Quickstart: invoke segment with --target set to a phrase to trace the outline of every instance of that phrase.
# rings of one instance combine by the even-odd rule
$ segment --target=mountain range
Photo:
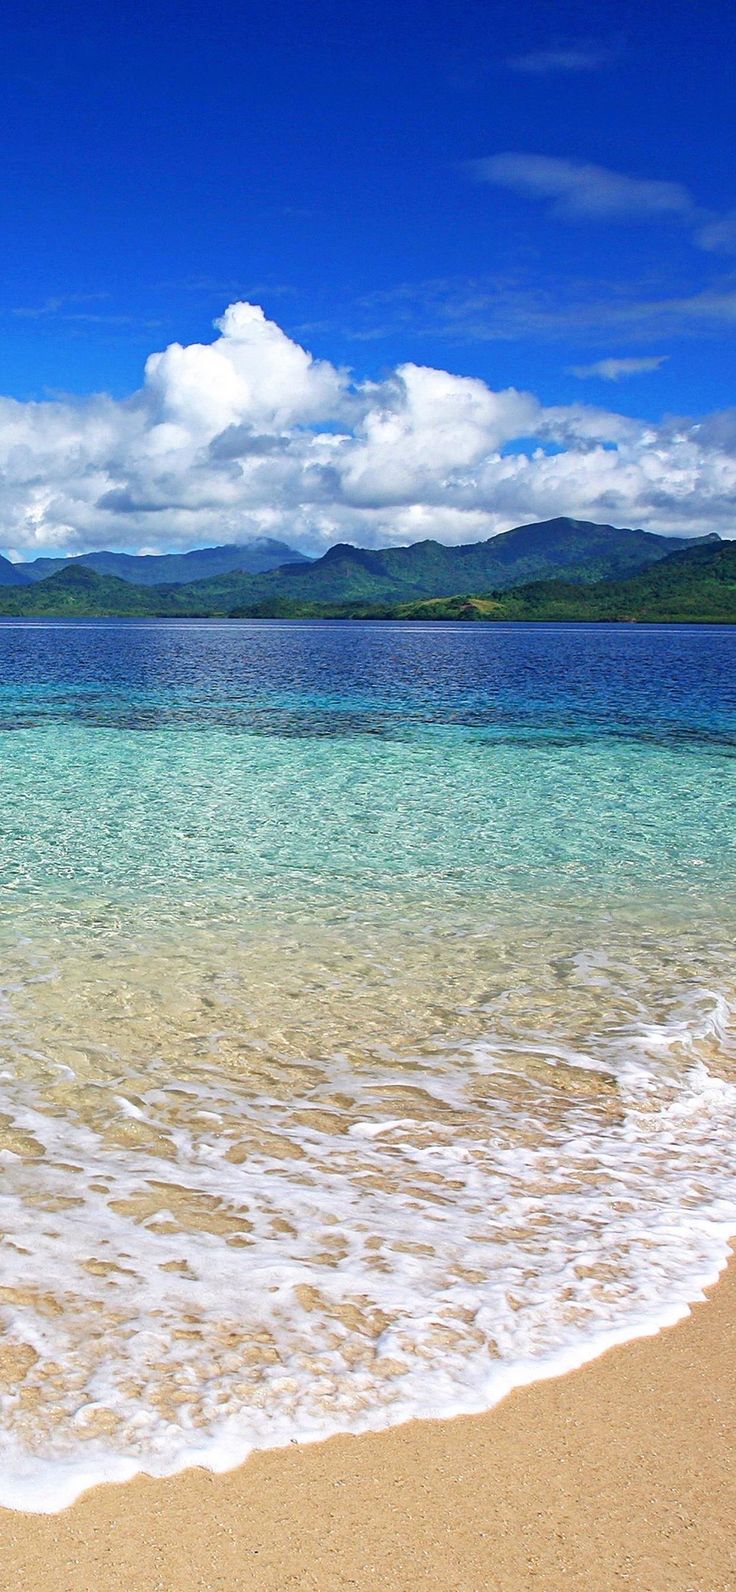
[[[101,575],[114,575],[135,585],[146,586],[182,584],[236,571],[263,573],[286,563],[307,564],[311,561],[282,542],[269,538],[257,538],[247,544],[232,544],[198,549],[181,554],[137,555],[108,551],[91,552],[74,557],[40,557],[27,563],[15,564],[0,557],[0,585],[20,585],[43,580],[65,568],[85,567]]]
[[[37,560],[34,566],[5,565],[13,573],[0,590],[0,614],[33,616],[266,617],[533,618],[736,618],[736,544],[714,536],[677,538],[563,518],[519,527],[480,543],[451,548],[428,540],[408,547],[370,550],[337,543],[321,558],[309,561],[278,542],[214,548],[178,555],[91,554],[61,562],[51,573],[38,575],[38,567],[56,560]],[[245,554],[255,558],[286,557],[289,561],[258,569],[245,569]],[[206,567],[206,579],[169,579],[172,575]],[[17,580],[14,572],[34,567],[37,574]],[[163,566],[165,579],[150,579]]]
[[[338,543],[306,569],[287,565],[253,586],[261,598],[277,594],[286,600],[319,602],[372,601],[404,601],[454,592],[490,589],[501,590],[530,581],[565,575],[577,581],[592,581],[634,572],[701,538],[682,539],[562,518],[522,526],[475,544],[448,546],[427,540],[407,547],[371,550]]]

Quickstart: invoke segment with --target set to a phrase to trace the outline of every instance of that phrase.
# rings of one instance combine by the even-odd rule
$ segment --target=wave
[[[251,1450],[393,1425],[414,1417],[443,1417],[489,1409],[514,1387],[579,1366],[614,1345],[679,1320],[720,1273],[736,1228],[736,1185],[731,1158],[736,1118],[733,1010],[724,992],[702,986],[662,1002],[657,1019],[645,1013],[569,1040],[529,1023],[462,1043],[439,1036],[419,1054],[373,1054],[360,1065],[346,1056],[253,1060],[241,1077],[212,1053],[186,1069],[138,1068],[111,1054],[97,1073],[10,1044],[0,1079],[3,1263],[0,1297],[0,1504],[43,1513],[62,1509],[91,1484],[203,1465],[217,1472],[239,1464]],[[607,974],[599,956],[579,957],[575,977],[595,990]]]

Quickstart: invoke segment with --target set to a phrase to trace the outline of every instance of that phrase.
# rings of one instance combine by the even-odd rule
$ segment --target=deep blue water
[[[579,736],[597,734],[692,741],[714,739],[728,747],[736,734],[736,627],[576,625],[427,625],[382,623],[192,622],[93,621],[72,623],[0,623],[0,726],[10,728],[49,717],[139,728],[216,725],[242,731],[301,735],[348,734],[407,735],[431,726],[455,726],[489,735]]]

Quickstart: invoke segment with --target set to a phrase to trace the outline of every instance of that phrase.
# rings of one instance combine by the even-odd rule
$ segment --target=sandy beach
[[[163,1482],[142,1478],[127,1486],[97,1488],[64,1514],[45,1517],[4,1512],[0,1518],[2,1585],[34,1592],[188,1592],[240,1588],[263,1592],[300,1588],[321,1592],[376,1588],[391,1592],[556,1592],[560,1588],[602,1592],[634,1587],[644,1592],[729,1592],[736,1582],[734,1443],[736,1421],[736,1268],[733,1264],[708,1299],[677,1327],[609,1353],[577,1373],[515,1392],[486,1417],[409,1424],[380,1435],[343,1438],[256,1455],[238,1471],[220,1477],[196,1470]]]

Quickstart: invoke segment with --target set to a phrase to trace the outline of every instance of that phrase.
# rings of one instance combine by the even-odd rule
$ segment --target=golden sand
[[[625,1587],[647,1592],[732,1592],[736,1585],[736,1264],[706,1301],[675,1329],[611,1352],[580,1372],[519,1391],[486,1416],[443,1422],[413,1423],[376,1436],[348,1437],[256,1455],[238,1471],[218,1478],[198,1469],[164,1482],[140,1479],[124,1487],[100,1487],[62,1515],[47,1517],[0,1512],[0,1587],[41,1592],[202,1592],[373,1589],[389,1592],[609,1592]]]

